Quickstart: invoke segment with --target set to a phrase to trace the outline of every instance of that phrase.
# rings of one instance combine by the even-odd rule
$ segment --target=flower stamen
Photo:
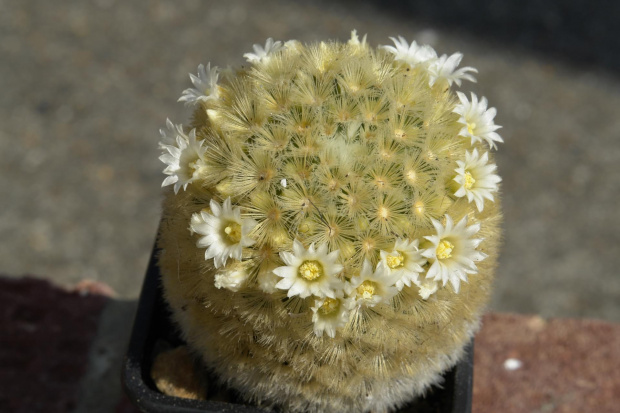
[[[476,181],[473,177],[471,173],[468,170],[464,175],[464,182],[463,184],[464,188],[468,190],[471,189]]]
[[[452,253],[454,246],[454,245],[447,240],[442,240],[438,245],[436,249],[436,255],[438,259],[447,259],[452,257]]]
[[[226,239],[233,244],[236,244],[240,242],[242,235],[241,226],[239,223],[233,222],[229,222],[227,226],[223,229],[226,235]]]
[[[324,272],[323,267],[319,261],[313,260],[304,261],[299,267],[298,275],[306,280],[313,281],[322,276]]]
[[[370,299],[376,294],[376,283],[375,283],[371,281],[367,280],[357,287],[357,291],[358,295],[365,299],[369,300]]]
[[[405,257],[404,256],[400,251],[397,251],[391,255],[388,255],[386,258],[387,265],[390,269],[394,269],[399,268],[404,266]]]
[[[338,299],[334,299],[327,297],[324,301],[322,305],[319,309],[319,311],[323,316],[332,314],[338,310],[340,306],[340,302]]]

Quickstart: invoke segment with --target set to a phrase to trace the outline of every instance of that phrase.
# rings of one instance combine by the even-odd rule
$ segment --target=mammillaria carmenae
[[[304,45],[296,41],[269,41],[245,56],[250,64],[235,71],[200,65],[191,79],[195,88],[185,90],[180,99],[194,110],[189,128],[168,121],[161,133],[165,179],[166,195],[159,241],[161,270],[166,296],[184,338],[220,379],[260,406],[278,405],[292,412],[355,412],[386,411],[404,404],[440,380],[441,373],[456,363],[477,327],[490,293],[499,240],[499,182],[491,151],[501,139],[494,124],[495,108],[487,108],[487,99],[450,90],[464,80],[475,81],[472,67],[457,68],[463,55],[440,56],[429,46],[410,45],[401,37],[392,39],[395,46],[370,47],[353,32],[348,43],[326,42]]]

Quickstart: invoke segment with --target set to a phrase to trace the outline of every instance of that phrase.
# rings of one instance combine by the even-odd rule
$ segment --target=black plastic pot
[[[162,297],[159,270],[156,264],[156,250],[153,250],[143,285],[129,346],[123,364],[122,379],[125,390],[132,402],[143,412],[182,413],[210,412],[215,413],[264,413],[264,410],[244,404],[234,392],[228,391],[231,402],[211,401],[198,401],[168,396],[158,391],[150,376],[151,365],[155,356],[157,343],[166,342],[174,346],[183,344],[176,334],[176,330],[169,321],[167,306]],[[465,357],[451,370],[445,373],[442,388],[435,388],[423,398],[417,400],[398,410],[398,413],[471,413],[473,373],[473,342],[467,347]],[[215,378],[209,378],[209,383],[216,383]]]

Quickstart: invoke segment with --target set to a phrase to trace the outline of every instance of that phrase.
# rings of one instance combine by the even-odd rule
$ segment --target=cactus
[[[304,45],[297,41],[275,42],[271,39],[244,56],[250,64],[237,70],[199,66],[197,75],[190,75],[194,88],[185,90],[179,100],[194,108],[190,127],[168,123],[161,133],[166,190],[159,241],[161,270],[166,298],[184,339],[221,380],[258,406],[278,406],[290,412],[382,412],[401,406],[441,381],[441,373],[456,363],[479,325],[480,315],[489,297],[499,242],[499,179],[491,151],[502,141],[485,98],[453,92],[451,85],[474,79],[475,68],[458,68],[462,54],[438,56],[430,46],[409,45],[402,37],[392,39],[395,45],[372,48],[354,32],[346,44],[333,41]]]

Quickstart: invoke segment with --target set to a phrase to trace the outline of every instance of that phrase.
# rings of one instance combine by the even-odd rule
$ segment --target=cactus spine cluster
[[[490,151],[501,139],[494,124],[495,108],[487,108],[486,99],[453,92],[451,86],[473,78],[470,66],[456,70],[462,55],[438,56],[432,48],[393,38],[394,45],[374,49],[354,34],[347,43],[327,42],[305,45],[298,42],[268,42],[245,55],[250,64],[235,71],[200,66],[180,100],[195,108],[189,128],[169,122],[161,132],[162,161],[166,164],[164,186],[173,185],[166,193],[160,236],[160,266],[167,299],[185,340],[220,379],[260,406],[279,406],[290,412],[381,412],[400,406],[440,381],[441,373],[456,363],[478,326],[481,311],[489,296],[499,239],[498,175]]]

